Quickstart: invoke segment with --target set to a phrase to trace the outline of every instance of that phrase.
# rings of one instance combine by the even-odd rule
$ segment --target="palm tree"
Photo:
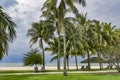
[[[100,69],[102,69],[102,59],[101,61],[102,57],[101,59],[102,55],[102,51],[105,46],[106,48],[107,43],[108,45],[112,45],[114,41],[113,40],[112,35],[112,31],[111,24],[108,24],[104,22],[100,23],[100,22],[96,20],[92,20],[92,25],[93,29],[92,32],[93,30],[95,35],[94,38],[94,45],[96,46],[95,50],[96,49],[99,60]]]
[[[76,44],[80,40],[78,39],[78,32],[77,32],[77,28],[76,28],[75,22],[76,22],[75,18],[72,17],[68,17],[64,19],[64,25],[66,29],[66,34],[67,36],[66,37],[67,44],[68,46],[66,46],[67,58],[69,58],[69,55],[71,53],[71,54],[74,54],[75,57],[76,68],[78,70],[77,53],[78,53],[77,44]],[[68,63],[68,60],[67,63]],[[71,52],[72,52],[72,53]],[[69,53],[69,54],[68,53]]]
[[[54,37],[52,41],[48,41],[48,43],[49,47],[46,47],[45,50],[50,51],[52,56],[53,56],[51,60],[49,61],[51,62],[55,60],[59,60],[58,59],[58,55],[59,57],[60,58],[64,57],[63,56],[63,48],[62,50],[63,44],[60,44],[61,48],[60,49],[60,53],[58,54],[58,48],[57,48],[59,44],[58,43],[58,37],[55,37],[55,39]],[[59,61],[57,61],[57,62],[58,62]]]
[[[35,49],[32,49],[32,50],[28,52],[25,54],[24,55],[23,60],[24,66],[28,66],[31,65],[29,66],[35,65],[34,70],[36,72],[38,72],[38,64],[40,64],[41,66],[42,62],[42,57],[40,53],[39,54],[39,50]]]
[[[107,60],[109,62],[109,66],[110,66],[114,65],[119,73],[120,71],[120,64],[119,66],[120,59],[119,61],[120,57],[120,53],[119,55],[120,51],[119,49],[120,47],[120,39],[119,41],[120,37],[120,29],[118,28],[114,29],[115,26],[111,26],[111,24],[108,24],[104,22],[105,23],[101,23],[105,26],[105,29],[108,30],[104,32],[104,37],[108,37],[104,39],[107,39],[107,43],[105,47],[104,45],[104,48],[102,50],[102,55],[103,59]]]
[[[91,22],[90,20],[87,20],[87,12],[85,15],[81,14],[82,15],[78,15],[76,16],[77,24],[78,25],[76,30],[79,35],[78,34],[79,38],[79,41],[81,48],[80,47],[82,54],[83,58],[84,57],[86,53],[88,60],[87,58],[88,62],[88,70],[90,70],[90,66],[91,68],[90,63],[90,53],[93,52],[94,48],[93,50],[93,46],[94,40],[93,42],[94,38],[93,40],[94,35],[93,32],[95,30],[92,30],[92,26],[90,26]]]
[[[61,0],[61,1],[58,7],[59,7],[59,19],[58,23],[63,29],[63,33],[64,47],[64,76],[67,76],[66,67],[66,37],[65,30],[66,32],[63,22],[66,12],[65,13],[66,7],[66,5],[70,8],[73,13],[78,14],[78,10],[77,9],[74,5],[72,0]],[[58,0],[46,0],[43,6],[42,10],[46,8],[47,8],[45,12],[44,11],[44,15],[48,15],[50,11],[53,7],[53,5],[57,6],[57,4]],[[78,0],[74,2],[80,1],[78,2],[84,6],[85,6],[85,0]]]
[[[11,17],[10,17],[4,12],[2,7],[0,5],[0,61],[4,55],[8,53],[8,51],[9,45],[8,47],[9,43],[9,42],[13,42],[14,38],[16,37],[16,33],[15,29],[16,25],[12,20]]]
[[[120,28],[118,28],[114,30],[113,29],[114,39],[115,44],[111,46],[113,47],[113,48],[111,53],[115,55],[111,56],[113,57],[112,60],[113,65],[116,66],[117,71],[120,73],[120,63],[119,65],[120,61],[120,48],[119,50],[120,46]],[[111,50],[111,49],[110,48],[110,50]]]
[[[53,7],[50,13],[48,13],[50,14],[44,17],[48,17],[46,18],[47,20],[53,22],[51,23],[55,25],[54,26],[57,32],[58,37],[57,41],[58,39],[58,46],[55,46],[58,48],[57,57],[57,69],[60,70],[60,43],[61,45],[60,40],[61,36],[60,33],[61,35],[61,30],[59,24],[58,25],[59,18],[58,20],[59,14],[59,9],[55,7]],[[43,16],[45,15],[41,15]]]
[[[32,37],[30,41],[30,46],[31,46],[36,43],[38,42],[39,43],[39,47],[42,49],[42,53],[43,55],[42,54],[43,58],[43,68],[42,68],[44,72],[45,68],[45,57],[44,50],[43,39],[46,43],[51,37],[52,39],[54,28],[52,24],[50,26],[49,22],[45,21],[39,21],[41,22],[36,22],[32,24],[32,28],[28,30],[28,31],[27,35]]]

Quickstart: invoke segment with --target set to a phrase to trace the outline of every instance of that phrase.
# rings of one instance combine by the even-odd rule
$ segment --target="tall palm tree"
[[[55,46],[58,48],[57,57],[57,69],[60,70],[60,43],[61,45],[60,41],[61,35],[60,36],[61,32],[61,31],[60,27],[58,23],[59,19],[58,20],[59,16],[59,9],[54,6],[52,7],[54,8],[52,8],[50,13],[48,13],[50,14],[44,17],[48,17],[46,18],[47,20],[53,22],[51,23],[55,25],[54,26],[57,32],[58,37],[57,41],[58,39],[58,46]],[[41,15],[43,16],[45,15]]]
[[[83,54],[84,52],[84,56],[82,53],[83,57],[84,57],[86,53],[88,60],[88,70],[89,70],[91,66],[90,65],[90,53],[93,52],[93,31],[95,30],[92,30],[92,26],[89,25],[91,24],[90,20],[87,20],[87,12],[85,15],[81,14],[82,15],[77,15],[76,17],[78,26],[77,27],[79,28],[75,29],[80,31],[78,31],[79,35],[79,38],[81,39],[79,39],[82,44],[81,43],[82,48],[81,52],[82,51]]]
[[[64,47],[64,76],[67,76],[66,67],[66,37],[65,30],[66,32],[63,22],[64,18],[66,13],[65,14],[66,6],[68,6],[70,8],[73,13],[78,14],[79,11],[78,11],[73,2],[76,1],[74,2],[80,1],[78,2],[84,6],[85,6],[85,0],[73,0],[75,1],[69,0],[61,0],[59,6],[58,5],[59,9],[59,19],[58,23],[63,29],[63,33]],[[42,9],[48,8],[46,10],[46,12],[44,12],[44,15],[48,15],[48,14],[52,8],[54,4],[56,7],[57,5],[58,0],[46,0],[44,4]]]
[[[73,52],[72,53],[72,56],[74,53],[75,58],[76,68],[78,71],[78,63],[77,59],[78,51],[78,45],[77,47],[79,40],[80,42],[79,38],[80,40],[79,36],[79,33],[76,31],[78,31],[76,27],[78,26],[74,23],[76,23],[76,19],[72,17],[67,17],[66,19],[65,17],[64,24],[64,25],[66,29],[66,36],[67,34],[66,39],[68,44],[69,42],[69,47],[67,47],[67,50],[71,51],[69,53]],[[68,54],[68,51],[67,52]],[[67,54],[67,56],[68,56],[68,55]],[[68,61],[67,60],[67,62],[68,62]]]
[[[9,45],[8,47],[9,43],[9,42],[13,42],[13,41],[16,36],[16,32],[15,27],[16,29],[16,24],[12,21],[11,17],[10,17],[4,12],[2,7],[0,5],[0,61],[4,55],[8,53],[8,51]]]
[[[41,22],[36,22],[32,24],[32,28],[28,30],[28,31],[27,35],[30,36],[31,36],[30,45],[31,46],[36,43],[38,42],[39,43],[39,47],[42,49],[43,63],[43,72],[45,69],[45,57],[44,50],[43,39],[46,43],[53,35],[54,28],[52,23],[50,26],[49,22],[45,21],[39,21]]]

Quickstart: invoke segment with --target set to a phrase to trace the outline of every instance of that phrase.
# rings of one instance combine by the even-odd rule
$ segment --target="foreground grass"
[[[0,75],[1,73],[6,73],[6,74],[9,74],[9,73],[33,73],[33,70],[16,70],[15,72],[14,70],[8,71],[7,70],[6,71],[0,71]],[[109,70],[115,70],[115,69],[102,69],[102,70],[99,69],[84,70],[84,71],[102,71],[103,70],[109,71]],[[63,72],[62,70],[46,70],[45,72]],[[73,70],[68,70],[68,72],[75,71],[78,72],[81,71],[81,70],[75,70],[74,68]],[[83,70],[82,70],[83,71]]]
[[[52,75],[48,74],[50,75],[45,74],[47,75],[21,75],[7,76],[0,76],[0,80],[120,80],[120,74],[70,74],[67,76],[66,77],[61,74],[56,74]]]

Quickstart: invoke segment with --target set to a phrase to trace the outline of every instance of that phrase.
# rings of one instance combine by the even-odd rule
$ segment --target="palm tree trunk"
[[[92,69],[91,68],[90,63],[90,55],[89,51],[87,51],[87,55],[88,61],[88,70]]]
[[[75,60],[76,66],[76,70],[78,70],[78,66],[77,55],[75,53]]]
[[[57,58],[58,56],[57,63],[57,69],[60,70],[60,33],[58,23],[56,23],[58,36],[58,52],[57,56],[58,54]]]
[[[102,63],[100,55],[100,53],[98,53],[98,58],[100,70],[102,69]]]
[[[41,38],[40,42],[41,40],[41,45],[43,57],[43,62],[42,71],[45,71],[45,57],[43,44],[43,40]]]
[[[63,67],[64,71],[63,75],[64,73],[64,76],[67,76],[66,65],[66,55],[67,57],[66,50],[66,31],[64,25],[63,27],[63,23],[62,22],[63,32],[64,32],[63,36],[64,48],[64,69]]]
[[[38,72],[38,68],[37,64],[35,64],[34,71],[34,72]]]
[[[67,76],[66,65],[66,55],[67,57],[66,48],[66,30],[64,24],[63,23],[65,22],[63,22],[65,14],[65,4],[64,0],[61,0],[59,7],[60,12],[58,13],[60,13],[59,17],[60,15],[60,20],[59,20],[61,28],[63,28],[63,36],[64,50],[64,58],[63,71],[63,75],[66,76]]]
[[[69,56],[67,56],[67,68],[69,71]]]

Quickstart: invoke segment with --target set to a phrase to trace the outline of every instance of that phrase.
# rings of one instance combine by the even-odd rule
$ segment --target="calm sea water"
[[[24,66],[23,63],[0,63],[0,67],[23,67]],[[46,64],[46,66],[56,66],[56,64],[54,63],[50,63]],[[91,66],[99,66],[99,64],[97,63],[91,63]],[[85,63],[81,63],[77,65],[81,66],[84,65],[84,66],[88,64]],[[70,66],[75,66],[75,64],[74,63],[70,63]],[[102,65],[106,66],[109,65],[105,63]],[[62,64],[61,65],[62,67]]]

